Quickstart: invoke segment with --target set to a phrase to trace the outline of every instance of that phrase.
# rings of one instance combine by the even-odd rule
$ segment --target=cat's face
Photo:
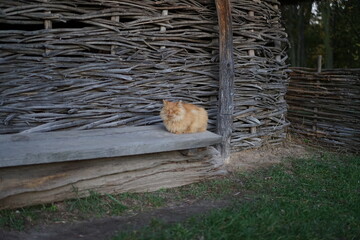
[[[167,119],[170,120],[179,120],[183,117],[184,113],[184,109],[181,102],[171,102],[164,100],[163,99],[163,103],[164,105],[162,111],[166,116]]]

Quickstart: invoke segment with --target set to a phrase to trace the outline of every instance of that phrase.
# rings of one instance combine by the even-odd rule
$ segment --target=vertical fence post
[[[166,31],[166,27],[165,26],[161,26],[160,28],[160,32],[163,33],[167,32]],[[168,14],[168,10],[162,10],[162,16],[167,16]],[[160,49],[165,49],[166,47],[165,46],[161,46]]]
[[[281,52],[282,48],[282,44],[280,40],[274,40],[274,46],[275,48],[280,50],[279,55],[278,53],[275,57],[276,62],[280,65],[282,64]],[[285,96],[286,92],[284,92],[284,93],[280,95],[278,99],[278,103],[282,103],[285,102]],[[279,10],[279,3],[275,4],[276,5],[273,5],[275,10]],[[279,24],[280,24],[279,20],[277,20],[276,23]],[[285,114],[284,114],[282,116],[285,120]],[[287,131],[285,131],[285,134],[287,134]]]
[[[255,49],[252,49],[248,50],[248,56],[253,57],[255,57]],[[256,126],[252,126],[254,127],[250,127],[250,132],[251,134],[255,134],[257,133],[257,129]],[[248,14],[250,17],[254,17],[255,16],[255,12],[253,11],[249,11]],[[256,3],[258,3],[261,1],[259,0],[252,0]],[[249,30],[252,32],[254,32],[254,29]],[[254,116],[253,113],[252,116]]]
[[[47,29],[52,29],[52,21],[47,19],[45,20],[44,21],[44,28]],[[51,50],[45,47],[45,54],[47,55],[49,54]],[[46,14],[51,14],[51,11],[45,11]],[[48,2],[48,0],[44,1],[47,2]]]
[[[232,26],[232,20],[230,0],[215,0],[216,7],[217,11],[219,31],[219,101],[219,107],[217,119],[217,133],[222,136],[222,142],[220,148],[221,155],[224,161],[229,160],[231,149],[231,139],[233,124],[233,112],[234,106],[233,102],[234,88],[234,70],[233,49]]]
[[[111,45],[110,50],[111,55],[115,55],[116,53],[115,49],[116,47],[115,45]],[[119,22],[120,20],[120,16],[111,16],[111,21]]]
[[[314,132],[316,139],[318,136],[318,106],[317,108],[318,100],[318,94],[315,94],[315,99],[314,116],[313,124],[312,128]],[[320,74],[322,70],[322,55],[319,55],[317,61],[317,73]],[[317,78],[316,83],[316,90],[319,90],[320,88],[320,83],[319,78]]]
[[[322,55],[319,55],[317,61],[317,73],[321,73],[322,69]]]
[[[281,49],[281,41],[279,40],[274,40],[274,44],[275,48],[280,49]],[[279,63],[281,62],[281,55],[279,54],[275,56],[276,61]],[[277,4],[275,4],[274,7],[274,9],[278,10],[279,8]],[[275,22],[279,24],[279,21],[278,20]]]

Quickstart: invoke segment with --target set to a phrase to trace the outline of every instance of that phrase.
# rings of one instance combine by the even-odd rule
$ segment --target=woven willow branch
[[[315,137],[319,142],[330,146],[344,149],[355,152],[359,152],[360,138],[360,69],[340,69],[326,70],[317,74],[315,69],[301,68],[293,68],[288,93],[286,97],[289,105],[289,111],[288,116],[291,123],[291,131],[310,137]]]
[[[218,80],[218,32],[216,11],[213,1],[180,0],[176,1],[125,0],[119,1],[53,0],[43,1],[24,1],[2,0],[0,6],[0,121],[0,133],[33,132],[75,129],[84,129],[147,125],[161,123],[159,115],[162,99],[181,100],[204,106],[208,110],[210,130],[215,130],[217,110]],[[286,91],[287,75],[286,57],[286,35],[279,22],[280,16],[276,1],[264,0],[260,1],[244,0],[232,2],[234,41],[235,75],[235,98],[234,131],[232,145],[234,151],[260,145],[267,141],[278,144],[285,136],[285,128],[288,124],[284,117],[286,106],[283,97]],[[254,56],[247,55],[249,50],[254,50]],[[250,129],[255,127],[257,131],[252,133]],[[276,41],[285,44],[275,45]],[[249,17],[250,9],[254,14]]]

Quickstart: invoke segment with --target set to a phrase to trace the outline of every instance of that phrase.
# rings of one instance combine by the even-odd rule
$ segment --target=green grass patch
[[[66,201],[68,211],[82,214],[86,218],[89,214],[93,217],[100,217],[108,215],[116,215],[120,214],[126,210],[127,206],[122,203],[115,197],[109,194],[106,194],[103,196],[96,192],[90,191],[90,196],[83,198],[78,198],[71,200]]]
[[[49,204],[45,205],[41,205],[32,207],[22,208],[14,210],[0,210],[0,228],[6,227],[12,229],[20,231],[25,229],[24,228],[26,223],[30,223],[36,221],[40,219],[42,214],[40,213],[55,213],[58,211],[57,206],[56,206],[52,204]]]
[[[91,190],[88,197],[80,197],[58,203],[28,207],[11,210],[0,210],[0,228],[19,230],[23,230],[27,227],[31,227],[37,224],[45,223],[64,222],[69,222],[77,220],[84,220],[90,218],[122,215],[131,212],[139,212],[150,209],[162,207],[175,202],[180,202],[186,200],[191,200],[195,201],[200,199],[219,198],[231,192],[235,185],[231,178],[220,178],[206,181],[177,188],[169,189],[163,189],[154,192],[140,193],[136,193],[106,194],[102,195]],[[73,191],[77,194],[77,188]]]
[[[190,200],[209,199],[218,199],[223,198],[232,193],[238,189],[239,185],[236,179],[232,176],[217,178],[188,185],[177,188],[169,189],[165,190],[166,194],[173,196],[173,200],[179,200],[186,199]]]
[[[232,207],[220,210],[215,210],[200,218],[193,218],[183,223],[169,225],[158,222],[142,230],[128,233],[122,233],[112,239],[116,240],[125,239],[214,239],[218,240],[225,239],[339,239],[360,239],[360,158],[334,155],[327,155],[304,159],[293,159],[281,164],[255,172],[238,174],[237,178],[244,183],[245,190],[255,193],[243,198],[237,199]]]

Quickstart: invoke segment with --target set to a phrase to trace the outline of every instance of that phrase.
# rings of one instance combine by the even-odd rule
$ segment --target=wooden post
[[[233,112],[234,106],[233,102],[234,90],[234,70],[233,49],[232,26],[232,20],[230,0],[215,0],[217,12],[219,29],[219,107],[217,119],[217,133],[222,136],[222,141],[220,148],[221,155],[224,161],[228,160],[230,156],[231,146],[231,139],[233,124]]]
[[[52,29],[52,21],[47,19],[45,20],[44,21],[44,28],[47,29]],[[47,56],[50,52],[50,49],[46,48],[45,49],[45,53]],[[51,11],[45,11],[46,14],[51,14]],[[48,0],[44,1],[47,2],[48,2]]]
[[[111,55],[115,55],[116,53],[115,49],[116,47],[115,45],[111,45],[110,50]],[[112,16],[111,19],[111,21],[119,22],[120,20],[120,16]]]
[[[282,44],[280,40],[274,40],[274,44],[275,48],[282,50],[281,49]],[[279,54],[275,56],[275,58],[278,64],[281,64],[281,55]],[[281,95],[278,100],[280,102],[284,102],[285,100],[284,95]],[[279,7],[276,3],[274,6],[274,9],[278,10]],[[277,21],[275,22],[279,24],[279,21]],[[285,133],[287,134],[286,131]]]
[[[166,31],[166,27],[165,26],[161,26],[160,28],[160,32],[163,33],[167,32]],[[162,16],[167,16],[168,14],[168,10],[162,10]],[[165,46],[161,46],[160,49],[165,49],[166,47]]]
[[[255,56],[255,51],[254,49],[250,49],[249,51],[248,49],[248,56],[253,57]],[[250,127],[250,133],[252,134],[256,134],[257,130],[255,125],[254,127]],[[254,11],[249,11],[248,13],[250,17],[254,17],[255,15]],[[254,32],[254,30],[252,29],[249,31]],[[253,0],[254,2],[258,2],[257,0]]]
[[[277,40],[274,40],[274,46],[279,49],[281,49],[281,41]],[[281,55],[276,55],[275,58],[278,63],[282,62],[281,61]],[[274,6],[274,9],[278,10],[278,6],[276,3]],[[277,21],[275,22],[279,24],[279,21]]]
[[[316,104],[314,108],[314,117],[313,124],[312,128],[316,138],[318,137],[318,108],[317,106],[318,94],[315,94],[315,104]],[[319,55],[317,61],[317,73],[320,74],[322,70],[322,55]],[[320,88],[320,82],[318,77],[317,76],[316,85],[317,90],[321,89]]]
[[[322,69],[322,55],[319,55],[317,61],[317,73],[321,73]]]

